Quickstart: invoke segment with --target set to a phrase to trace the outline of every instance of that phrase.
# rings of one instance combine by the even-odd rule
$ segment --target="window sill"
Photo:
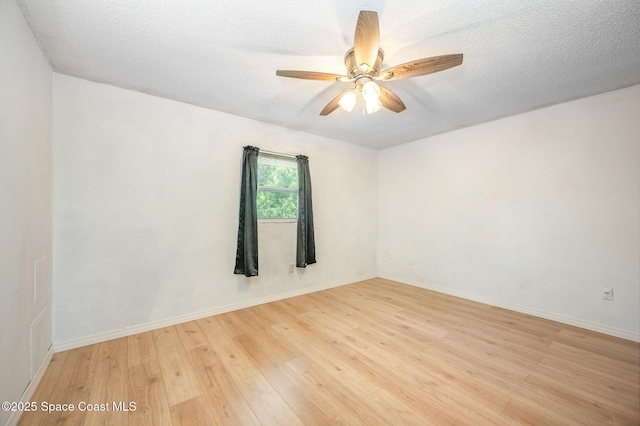
[[[294,218],[282,219],[270,218],[266,218],[268,219],[258,219],[258,223],[297,223],[298,220]]]

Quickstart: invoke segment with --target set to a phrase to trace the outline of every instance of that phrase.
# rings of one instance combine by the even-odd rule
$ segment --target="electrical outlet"
[[[608,287],[603,287],[601,293],[602,291],[602,299],[607,300],[613,300],[613,292],[612,288]]]
[[[294,270],[294,264],[290,264],[289,267],[289,274],[293,274]]]

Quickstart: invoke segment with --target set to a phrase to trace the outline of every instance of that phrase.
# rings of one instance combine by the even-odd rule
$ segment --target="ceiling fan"
[[[453,54],[420,59],[409,62],[380,71],[380,67],[384,57],[384,52],[379,46],[379,26],[377,13],[372,11],[360,11],[356,27],[354,41],[354,47],[346,52],[344,59],[347,70],[347,76],[320,72],[284,70],[277,70],[275,75],[302,79],[347,82],[355,82],[354,87],[345,91],[332,100],[321,112],[322,117],[341,107],[350,113],[355,105],[358,93],[361,93],[364,101],[364,108],[368,114],[378,111],[382,106],[394,112],[399,113],[407,108],[397,95],[376,83],[378,81],[389,81],[419,76],[437,72],[460,65],[463,60],[463,54]]]

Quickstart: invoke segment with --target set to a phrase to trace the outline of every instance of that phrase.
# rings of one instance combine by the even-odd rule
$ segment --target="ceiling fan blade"
[[[374,67],[377,58],[379,46],[379,26],[377,13],[372,11],[360,11],[356,27],[354,39],[354,51],[356,64],[361,71],[367,72]]]
[[[398,113],[406,109],[406,106],[398,96],[389,90],[379,85],[380,89],[380,94],[379,99],[383,106],[388,109],[394,112]]]
[[[341,106],[339,104],[340,99],[347,93],[353,90],[349,89],[342,93],[336,97],[330,102],[325,107],[321,112],[320,114],[321,116],[325,116],[331,113]]]
[[[311,80],[332,81],[352,81],[348,77],[340,75],[328,73],[305,71],[281,70],[277,70],[275,74],[278,76],[303,79]]]
[[[421,59],[405,63],[388,69],[381,72],[378,79],[385,80],[394,80],[419,76],[437,72],[460,65],[463,60],[463,54],[453,54],[447,55]]]

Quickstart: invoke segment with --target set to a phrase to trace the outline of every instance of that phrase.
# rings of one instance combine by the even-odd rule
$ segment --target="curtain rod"
[[[296,158],[296,156],[294,155],[287,154],[276,152],[264,150],[260,149],[259,154],[261,153],[283,157],[292,158]]]

